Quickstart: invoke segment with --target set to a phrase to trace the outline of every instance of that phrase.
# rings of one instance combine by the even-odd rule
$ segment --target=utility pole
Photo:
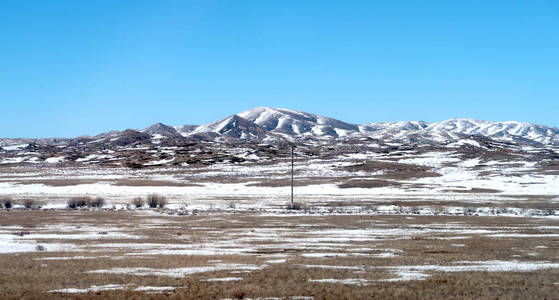
[[[295,147],[293,143],[291,146],[291,206],[293,209],[294,201],[294,149]]]

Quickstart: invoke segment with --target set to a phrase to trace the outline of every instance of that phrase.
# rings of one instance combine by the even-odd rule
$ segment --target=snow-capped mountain
[[[161,123],[157,123],[143,130],[144,133],[147,133],[151,135],[157,135],[171,137],[178,137],[182,136],[175,128]]]
[[[198,127],[189,133],[188,135],[213,135],[246,140],[264,138],[268,133],[268,131],[262,127],[244,118],[237,115],[233,115],[221,120],[203,125]]]
[[[501,142],[540,145],[559,145],[559,128],[548,127],[534,124],[511,121],[503,122],[494,122],[472,119],[452,119],[436,123],[418,122],[405,122],[373,123],[360,126],[362,132],[369,136],[381,139],[395,140],[403,140],[409,142],[413,142],[450,143],[473,137],[482,137]]]
[[[197,125],[184,125],[180,126],[174,126],[173,128],[180,134],[184,136],[186,136],[193,131],[198,127],[200,127]]]
[[[513,121],[501,122],[494,122],[471,119],[452,119],[431,124],[423,130],[435,133],[456,133],[468,135],[481,136],[504,142],[522,142],[546,144],[550,145],[555,144],[559,144],[559,128],[548,127],[534,124]]]
[[[471,119],[452,119],[435,123],[415,121],[372,123],[358,125],[306,112],[280,108],[257,107],[207,124],[198,126],[196,125],[170,126],[160,123],[155,124],[143,130],[112,131],[92,137],[85,136],[73,139],[0,139],[0,146],[10,147],[14,145],[37,144],[41,145],[66,144],[70,145],[83,143],[90,144],[117,143],[122,144],[139,142],[146,143],[164,143],[168,144],[187,143],[184,139],[223,140],[231,140],[248,141],[261,140],[265,141],[302,139],[335,140],[344,140],[350,138],[373,138],[386,142],[416,144],[439,144],[444,145],[477,138],[511,144],[527,144],[539,146],[559,146],[559,128],[512,121],[504,122],[494,122]]]
[[[215,130],[225,128],[227,133],[237,126],[233,123],[225,125],[226,121],[235,120],[234,116],[241,117],[243,124],[242,134],[225,134],[226,136],[244,139],[248,138],[263,137],[266,133],[273,133],[279,136],[290,138],[308,138],[329,139],[359,137],[369,137],[391,141],[399,141],[417,143],[427,142],[432,143],[451,143],[474,136],[488,138],[499,142],[550,145],[559,145],[559,128],[549,127],[527,123],[515,122],[494,122],[471,119],[452,119],[435,123],[420,121],[387,122],[358,125],[310,113],[287,109],[277,108],[256,107],[225,119],[198,127],[191,134],[206,132],[213,132],[219,135],[223,135],[222,130]],[[256,127],[257,131],[253,132],[249,129]],[[252,127],[246,125],[251,123]]]
[[[389,122],[373,123],[361,125],[359,127],[360,132],[365,135],[380,139],[394,138],[403,137],[412,132],[421,130],[426,128],[430,124],[422,121],[401,121],[399,122]]]
[[[258,107],[251,110],[242,112],[236,115],[249,120],[271,132],[291,136],[335,137],[341,137],[350,135],[359,132],[359,126],[347,123],[334,119],[309,113],[281,108],[275,109],[263,107]]]

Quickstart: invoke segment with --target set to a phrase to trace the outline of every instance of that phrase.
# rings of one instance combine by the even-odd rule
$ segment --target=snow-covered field
[[[316,212],[374,213],[380,211],[430,214],[443,213],[463,213],[466,206],[473,213],[480,215],[500,214],[509,215],[559,215],[559,174],[552,169],[545,169],[546,161],[523,160],[521,156],[514,161],[481,157],[467,158],[463,153],[449,150],[423,153],[407,152],[343,154],[329,159],[317,158],[309,161],[300,159],[295,162],[295,200],[304,204],[307,209]],[[92,197],[100,196],[106,198],[108,207],[114,206],[118,209],[127,206],[133,198],[155,193],[167,197],[171,209],[194,210],[227,209],[276,211],[286,205],[290,195],[290,161],[280,159],[268,164],[250,160],[243,163],[222,162],[206,166],[177,167],[165,166],[145,169],[109,168],[92,165],[76,166],[59,165],[54,167],[49,164],[40,166],[25,164],[0,169],[0,195],[13,198],[18,208],[18,199],[33,198],[40,202],[43,208],[65,208],[67,198],[86,195]],[[407,168],[399,173],[391,170],[400,166]],[[405,202],[413,202],[417,205],[405,206]],[[428,173],[413,169],[424,168]]]
[[[375,292],[385,298],[453,298],[468,289],[475,291],[471,296],[535,295],[547,297],[559,284],[559,176],[554,161],[529,154],[539,149],[523,149],[523,154],[478,153],[474,150],[460,150],[461,144],[433,150],[401,149],[393,151],[349,151],[309,158],[299,152],[295,162],[295,199],[299,209],[287,209],[290,197],[290,158],[282,156],[267,160],[246,149],[227,149],[228,153],[245,158],[242,162],[221,161],[210,164],[174,165],[176,149],[165,149],[165,156],[146,161],[141,169],[101,165],[97,161],[115,159],[114,153],[90,154],[71,163],[63,156],[43,162],[31,161],[34,155],[4,158],[0,165],[0,205],[10,198],[12,207],[0,209],[0,270],[13,270],[0,285],[0,296],[29,294],[35,297],[95,295],[118,298],[128,295],[173,295],[196,298],[206,294],[222,298],[317,299],[326,297],[343,298],[365,298]],[[67,199],[83,196],[102,197],[105,201],[103,208],[67,209]],[[137,208],[131,203],[136,196],[145,199],[148,194],[157,194],[169,200],[163,209]],[[510,294],[507,290],[515,287],[520,279],[527,290]],[[42,283],[29,287],[19,284],[23,277]],[[440,294],[429,287],[445,286],[446,294]],[[33,209],[25,209],[26,200],[34,203]],[[8,151],[20,151],[24,146],[14,147]]]
[[[465,277],[465,287],[483,292],[491,283],[473,283],[479,277],[501,278],[502,286],[495,292],[501,292],[509,286],[510,275],[524,279],[526,291],[538,290],[539,295],[549,295],[559,281],[559,260],[558,251],[559,224],[556,218],[433,216],[365,215],[287,215],[253,212],[210,212],[198,215],[173,215],[147,210],[125,211],[85,210],[21,211],[0,212],[0,270],[11,270],[13,275],[0,282],[0,290],[25,292],[37,296],[95,294],[113,297],[136,294],[161,293],[193,297],[197,291],[205,295],[213,293],[221,298],[235,298],[239,288],[249,297],[309,297],[336,297],[346,294],[359,298],[381,287],[388,290],[406,288],[411,292],[419,286],[426,291],[435,282],[459,291],[464,287],[454,285]],[[20,274],[40,283],[30,287],[17,282]],[[286,283],[290,284],[291,289],[276,288]],[[289,277],[297,278],[295,282],[288,281]],[[219,286],[227,288],[215,290]]]

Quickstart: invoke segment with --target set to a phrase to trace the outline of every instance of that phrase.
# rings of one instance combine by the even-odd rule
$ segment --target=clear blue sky
[[[484,1],[287,1],[210,1],[117,1],[7,0],[0,2],[0,137],[71,137],[87,134],[93,135],[113,129],[143,128],[157,121],[172,125],[205,123],[257,106],[284,107],[316,113],[355,123],[400,120],[438,121],[458,117],[478,118],[497,121],[517,120],[559,127],[559,1]]]

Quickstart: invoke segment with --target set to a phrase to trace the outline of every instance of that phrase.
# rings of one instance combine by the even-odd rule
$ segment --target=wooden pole
[[[294,197],[294,145],[292,145],[291,158],[291,207],[293,207]]]

